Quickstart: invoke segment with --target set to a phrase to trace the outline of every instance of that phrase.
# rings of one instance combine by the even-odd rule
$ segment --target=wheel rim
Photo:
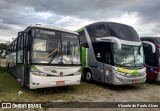
[[[86,79],[87,81],[91,81],[92,77],[91,73],[89,72],[87,72],[86,75]]]

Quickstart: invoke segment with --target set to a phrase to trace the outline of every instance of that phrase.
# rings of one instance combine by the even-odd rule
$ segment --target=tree
[[[0,50],[6,50],[7,48],[7,44],[5,43],[0,43]]]
[[[5,43],[0,43],[0,58],[2,54],[6,52],[7,48],[7,44]],[[3,55],[4,57],[6,56],[4,55]]]

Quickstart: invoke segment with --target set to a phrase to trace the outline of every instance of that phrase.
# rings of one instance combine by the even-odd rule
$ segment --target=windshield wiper
[[[144,64],[140,65],[135,65],[135,67],[137,67],[141,68],[147,66]]]
[[[49,62],[50,65],[53,60],[54,60],[58,53],[58,51],[56,51],[55,54],[54,54]],[[53,53],[52,52],[52,54],[53,54]]]
[[[120,64],[114,63],[118,66],[123,67],[130,67],[132,66],[127,66]]]

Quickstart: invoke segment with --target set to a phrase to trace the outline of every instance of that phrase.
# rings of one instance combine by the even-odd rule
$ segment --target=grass
[[[16,82],[16,80],[12,75],[8,74],[6,68],[0,68],[0,102],[74,102],[78,100],[79,101],[84,101],[84,98],[86,98],[85,101],[88,101],[87,98],[93,98],[99,95],[100,94],[106,94],[112,96],[113,93],[117,94],[121,93],[125,93],[129,91],[135,91],[146,90],[146,91],[152,87],[157,87],[157,89],[160,85],[160,82],[149,82],[140,84],[130,85],[115,86],[107,84],[96,82],[94,82],[91,84],[83,82],[80,83],[80,85],[74,86],[55,87],[51,88],[35,89],[29,89],[26,87],[20,87]],[[20,95],[18,95],[19,90],[20,91],[24,92]]]
[[[0,102],[53,102],[58,100],[67,101],[74,101],[74,98],[76,98],[76,95],[82,95],[91,92],[90,90],[92,89],[94,92],[95,93],[99,91],[100,89],[99,87],[94,84],[90,84],[82,82],[81,83],[80,85],[76,86],[68,86],[60,87],[50,88],[36,89],[32,90],[27,88],[28,87],[20,87],[16,82],[16,80],[12,75],[8,74],[6,69],[4,68],[0,68]],[[19,90],[20,91],[24,92],[20,95],[18,95]]]

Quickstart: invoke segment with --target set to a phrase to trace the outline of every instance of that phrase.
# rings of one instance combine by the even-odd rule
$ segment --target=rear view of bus
[[[149,80],[160,81],[160,37],[141,37],[141,40],[143,44],[144,50],[145,60],[146,66],[147,78],[145,79]]]
[[[12,73],[16,78],[18,83],[22,86],[29,86],[30,89],[42,88],[49,87],[53,87],[69,85],[78,85],[80,82],[81,75],[80,70],[80,55],[79,42],[78,33],[61,28],[43,25],[33,25],[28,27],[25,31],[19,32],[17,39],[9,46],[7,53],[7,65],[10,73]],[[12,51],[12,47],[17,49],[13,50]]]
[[[145,82],[146,78],[145,65],[144,60],[143,49],[141,41],[137,33],[134,29],[133,27],[126,25],[117,23],[109,22],[97,22],[99,23],[94,23],[86,26],[76,31],[80,34],[79,35],[82,47],[82,70],[83,72],[82,79],[89,82],[93,80],[96,81],[118,85],[128,84],[139,83]]]

